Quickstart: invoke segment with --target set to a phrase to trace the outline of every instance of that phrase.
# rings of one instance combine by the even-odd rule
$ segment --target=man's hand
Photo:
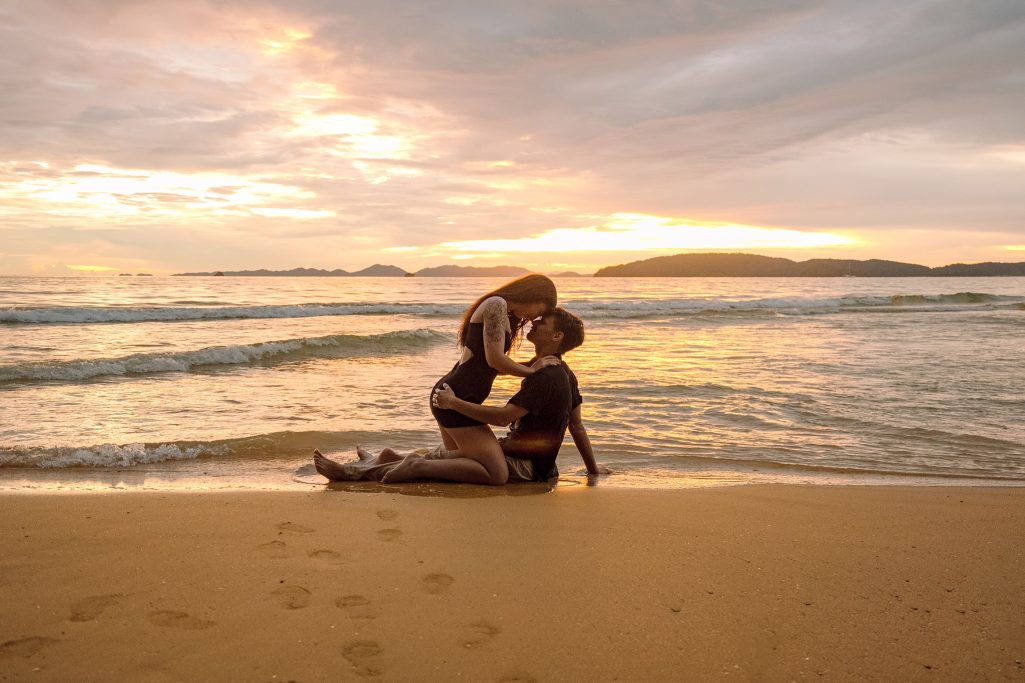
[[[546,367],[560,363],[561,361],[558,357],[551,355],[540,358],[533,363],[531,367],[535,373],[536,372]]]
[[[451,409],[455,406],[456,396],[447,383],[442,385],[442,388],[436,389],[432,399],[433,405],[442,409]]]

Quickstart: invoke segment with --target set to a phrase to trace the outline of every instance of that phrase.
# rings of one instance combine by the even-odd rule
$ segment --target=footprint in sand
[[[27,658],[32,656],[44,648],[60,642],[56,639],[37,636],[31,636],[19,639],[6,641],[0,645],[0,658],[7,657],[22,657]]]
[[[70,621],[75,622],[85,622],[95,620],[105,609],[114,605],[124,596],[121,594],[108,594],[88,597],[73,604],[71,610]]]
[[[332,562],[339,562],[342,558],[341,554],[335,551],[327,549],[316,549],[308,551],[307,553],[310,558],[320,560]]]
[[[422,582],[422,589],[429,594],[440,594],[447,593],[450,587],[454,581],[453,577],[447,574],[439,573],[432,573],[423,577]]]
[[[296,585],[281,585],[270,593],[271,600],[283,608],[292,610],[305,608],[309,605],[311,597],[311,592],[304,587]]]
[[[395,520],[398,516],[398,512],[388,509],[376,511],[378,518],[384,521],[391,521]]]
[[[282,559],[288,557],[288,553],[286,545],[283,541],[276,540],[259,545],[256,547],[259,552],[266,557],[273,559]]]
[[[148,616],[150,622],[160,627],[177,628],[189,630],[200,630],[210,628],[216,625],[216,622],[202,619],[192,616],[184,612],[169,610],[151,612]]]
[[[402,535],[402,531],[400,529],[390,528],[379,530],[377,533],[378,538],[383,541],[392,542],[399,540]]]
[[[282,522],[275,526],[279,531],[297,533],[312,533],[314,529],[303,525],[291,522]]]
[[[362,595],[348,595],[337,598],[335,602],[336,607],[343,610],[351,620],[355,622],[359,626],[364,626],[377,617],[377,611],[372,605],[369,599]]]
[[[356,674],[363,677],[376,677],[381,675],[383,671],[379,668],[378,657],[382,654],[382,649],[376,641],[352,641],[343,648],[342,654],[352,665]]]
[[[462,638],[461,643],[464,647],[469,649],[478,648],[484,645],[491,640],[501,632],[500,628],[484,621],[478,621],[469,625],[469,629],[466,635]]]

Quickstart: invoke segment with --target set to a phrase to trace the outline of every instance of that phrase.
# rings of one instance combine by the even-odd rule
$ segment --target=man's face
[[[543,316],[531,321],[531,327],[526,336],[527,340],[536,345],[550,341],[554,332],[554,319],[550,316]]]

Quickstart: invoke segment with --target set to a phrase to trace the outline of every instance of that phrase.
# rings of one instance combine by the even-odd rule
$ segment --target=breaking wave
[[[937,294],[852,295],[828,298],[772,298],[748,300],[733,300],[694,298],[670,299],[613,299],[565,302],[567,308],[590,318],[612,318],[681,317],[718,314],[763,316],[776,314],[797,315],[894,311],[915,312],[932,312],[998,308],[1019,309],[1025,304],[1025,297],[969,292]],[[0,324],[84,324],[287,318],[359,315],[409,315],[425,317],[458,317],[466,310],[463,304],[406,303],[307,303],[290,305],[231,306],[98,307],[14,307],[0,310]]]
[[[402,314],[424,316],[456,316],[464,312],[465,306],[423,303],[364,303],[309,303],[289,305],[221,306],[105,307],[14,307],[0,310],[0,323],[17,324],[62,324],[158,322],[212,320],[290,318],[355,315],[375,315]]]
[[[903,312],[939,312],[998,308],[1019,309],[1025,302],[1025,297],[965,292],[954,294],[929,295],[911,294],[883,295],[854,295],[826,298],[774,298],[743,300],[699,299],[641,300],[610,300],[566,303],[566,307],[586,318],[617,318],[678,317],[728,315],[735,316],[814,315],[842,313]]]
[[[314,448],[321,448],[328,452],[336,450],[351,454],[356,444],[383,440],[409,449],[430,442],[437,432],[426,433],[418,431],[398,430],[386,434],[349,431],[343,433],[311,431],[301,432],[285,431],[212,441],[173,441],[162,443],[137,442],[122,444],[109,443],[81,446],[27,447],[0,446],[0,468],[81,469],[130,467],[180,461],[211,460],[233,463],[247,462],[254,466],[261,462],[272,467],[284,467],[283,463],[298,457],[309,458]]]
[[[278,360],[297,355],[327,357],[346,357],[373,354],[413,351],[454,339],[451,335],[428,329],[419,329],[363,336],[357,335],[333,335],[249,344],[211,347],[196,350],[165,353],[143,353],[120,357],[0,366],[0,382],[43,380],[60,381],[80,381],[102,376],[137,375],[170,372],[187,372],[200,367],[223,365],[237,365]]]
[[[223,448],[198,445],[189,447],[176,444],[154,444],[133,443],[124,445],[104,444],[83,447],[30,448],[0,447],[0,467],[32,467],[46,469],[55,469],[71,467],[97,468],[110,467],[128,467],[136,465],[170,461],[192,460],[202,455],[216,455],[224,452]]]

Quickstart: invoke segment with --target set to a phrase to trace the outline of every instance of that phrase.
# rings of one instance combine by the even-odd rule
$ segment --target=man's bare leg
[[[459,458],[432,460],[427,460],[416,454],[408,454],[399,464],[394,466],[381,480],[386,483],[397,483],[420,479],[435,479],[455,482],[487,485],[493,483],[492,477],[484,467],[476,461],[469,458]]]
[[[364,455],[360,455],[360,460],[367,462],[372,461],[377,464],[385,464],[400,461],[409,455],[420,455],[416,450],[408,451],[400,451],[387,447],[381,450],[379,454],[375,456],[368,450],[362,448]],[[432,453],[429,459],[443,459],[464,457],[460,451],[456,450],[446,450],[443,448],[436,454]]]

